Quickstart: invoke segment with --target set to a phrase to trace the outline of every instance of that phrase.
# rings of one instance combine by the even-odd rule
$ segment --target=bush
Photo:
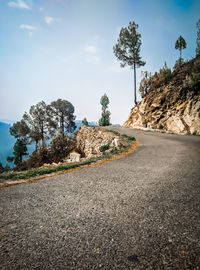
[[[101,146],[99,150],[102,152],[104,152],[110,148],[110,145],[108,144]]]
[[[155,74],[151,77],[150,82],[150,88],[151,90],[155,88],[157,88],[161,86],[165,83],[168,82],[171,77],[172,71],[171,73],[171,69],[167,67],[166,61],[163,67],[164,68],[161,68],[159,72],[155,72]]]
[[[140,83],[139,90],[141,94],[142,99],[151,89],[151,73],[147,71],[143,71],[142,73],[142,77],[143,77]]]
[[[136,141],[135,137],[126,135],[127,134],[124,134],[121,136],[131,141]]]
[[[76,146],[76,140],[74,137],[70,136],[68,136],[61,131],[60,131],[53,137],[49,147],[49,158],[51,161],[52,162],[58,162],[60,161],[68,155]]]
[[[183,82],[184,87],[187,87],[191,89],[195,89],[196,90],[200,84],[200,73],[193,73],[190,75],[186,75],[185,80]]]
[[[0,161],[0,173],[3,173],[4,171],[4,169],[2,163]]]

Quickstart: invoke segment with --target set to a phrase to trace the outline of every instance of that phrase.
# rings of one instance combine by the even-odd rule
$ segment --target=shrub
[[[121,136],[131,141],[135,141],[136,140],[135,137],[126,135],[127,134],[124,134]]]
[[[147,71],[143,71],[142,74],[142,79],[140,83],[139,90],[141,94],[142,99],[150,90],[151,88],[151,73]]]
[[[0,161],[0,173],[3,173],[4,171],[4,169],[2,163]]]
[[[61,131],[55,135],[52,139],[49,149],[49,157],[52,163],[53,162],[58,162],[60,161],[68,155],[76,146],[76,140],[74,137],[70,136],[68,136]]]
[[[181,67],[184,63],[184,59],[183,58],[179,58],[178,61],[177,59],[173,68],[175,70],[176,70]]]
[[[100,151],[103,152],[104,152],[110,148],[110,145],[108,144],[104,145],[103,144],[100,148]]]
[[[188,87],[187,88],[196,90],[199,87],[200,83],[200,73],[193,73],[190,75],[186,75],[185,80],[183,82],[184,87]]]

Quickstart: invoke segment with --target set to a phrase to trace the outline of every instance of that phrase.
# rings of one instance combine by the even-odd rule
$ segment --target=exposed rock
[[[71,153],[70,154],[70,161],[73,162],[80,162],[81,156],[79,153],[73,152]]]
[[[77,137],[77,151],[83,155],[81,156],[90,157],[95,156],[99,156],[102,154],[100,150],[101,146],[108,145],[119,146],[119,141],[118,136],[112,133],[108,132],[99,127],[93,127],[81,126],[78,132]]]
[[[119,138],[114,138],[112,142],[111,141],[111,146],[115,147],[119,147],[120,146],[120,142]]]
[[[171,79],[166,83],[148,92],[139,104],[132,109],[127,121],[124,123],[123,127],[127,127],[139,129],[148,128],[159,129],[163,129],[170,132],[181,133],[185,134],[188,133],[200,135],[200,59],[195,58],[191,60],[183,65],[182,67],[172,73]],[[192,84],[189,78],[195,75],[197,76],[196,83],[193,79]]]

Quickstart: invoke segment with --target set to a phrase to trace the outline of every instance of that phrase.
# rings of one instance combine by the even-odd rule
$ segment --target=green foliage
[[[200,56],[200,19],[199,19],[196,25],[197,29],[197,33],[196,46],[196,56]]]
[[[26,123],[30,130],[30,134],[29,134],[31,139],[36,142],[36,146],[39,141],[42,141],[42,145],[45,146],[45,142],[48,137],[46,133],[51,132],[49,124],[50,119],[47,114],[47,106],[45,102],[43,100],[35,105],[33,105],[30,107],[29,114],[27,113],[24,114],[23,119]]]
[[[171,75],[171,69],[167,66],[166,61],[163,67],[160,71],[160,72],[162,76],[164,81],[166,82],[170,79]]]
[[[74,107],[70,102],[66,100],[58,99],[57,101],[53,101],[51,104],[47,106],[47,113],[49,117],[50,120],[48,125],[54,129],[60,129],[64,132],[70,132],[70,133],[74,132],[74,131],[76,127],[74,120],[75,120],[74,111]]]
[[[198,73],[191,73],[190,75],[186,75],[185,80],[183,82],[184,87],[188,87],[186,88],[197,90],[200,85],[200,72]]]
[[[110,115],[111,113],[107,110],[109,102],[109,99],[107,95],[105,93],[101,98],[100,103],[102,106],[102,112],[101,117],[99,121],[99,125],[102,126],[106,126],[110,125]]]
[[[4,172],[8,173],[11,169],[9,165],[7,163],[4,168]]]
[[[3,173],[4,172],[4,168],[1,162],[0,163],[0,173]]]
[[[176,50],[177,48],[180,52],[180,60],[182,57],[182,49],[185,49],[187,45],[187,44],[185,40],[182,36],[178,36],[180,37],[176,40],[175,47]]]
[[[110,151],[110,153],[115,155],[120,153],[120,150],[115,147]]]
[[[122,134],[121,136],[131,141],[136,141],[135,137],[126,135],[127,134]]]
[[[2,174],[0,175],[0,179],[8,180],[27,179],[29,178],[38,176],[52,173],[71,169],[79,167],[84,165],[88,165],[95,162],[97,160],[93,158],[82,162],[80,163],[72,163],[61,165],[56,167],[48,168],[39,168],[30,170],[26,172],[20,173],[16,173]]]
[[[173,68],[175,70],[181,67],[184,63],[184,59],[183,58],[179,58],[178,61],[177,59]]]
[[[110,145],[108,144],[101,146],[100,149],[101,152],[104,152],[110,148]]]
[[[14,163],[15,165],[19,165],[22,161],[22,159],[24,155],[28,155],[27,150],[26,143],[24,139],[17,139],[17,140],[14,145],[13,150],[14,148],[13,156],[14,154]]]
[[[85,117],[82,121],[82,124],[86,126],[89,126],[89,124],[86,118]]]
[[[12,162],[14,161],[14,157],[7,157],[7,162],[11,163]]]
[[[151,86],[151,72],[145,71],[143,71],[142,73],[141,71],[142,79],[140,83],[139,90],[141,94],[142,99],[150,90]]]
[[[79,167],[84,165],[88,165],[94,163],[99,160],[106,158],[108,158],[113,154],[118,154],[131,145],[131,143],[126,144],[128,145],[121,145],[119,150],[115,147],[113,147],[109,153],[105,152],[106,150],[110,149],[110,145],[103,145],[102,147],[102,151],[103,155],[99,157],[93,158],[77,163],[71,163],[59,165],[55,167],[45,168],[37,168],[33,169],[32,167],[33,163],[37,167],[40,162],[40,167],[44,162],[48,162],[48,153],[47,149],[43,147],[38,151],[34,152],[31,156],[31,161],[32,163],[30,167],[31,169],[27,171],[28,165],[27,167],[28,163],[30,166],[30,159],[25,162],[26,163],[26,171],[24,172],[14,172],[4,173],[3,174],[4,170],[1,170],[1,163],[0,166],[0,181],[8,180],[27,179],[32,177],[36,177],[38,176],[66,170]],[[123,135],[126,140],[127,138],[127,142],[130,141],[130,142],[135,140],[135,138],[131,136]],[[109,130],[109,132],[113,132],[116,136],[116,133],[120,135],[118,132]],[[20,168],[23,169],[23,162]],[[47,160],[44,160],[44,156],[46,156]],[[41,158],[43,159],[41,163]]]
[[[10,135],[15,137],[16,138],[23,138],[23,139],[27,138],[27,136],[30,132],[30,130],[25,121],[22,118],[22,120],[15,123],[14,123],[10,129]]]
[[[168,81],[171,77],[171,69],[167,66],[166,61],[164,65],[159,71],[160,72],[155,72],[155,74],[151,77],[150,82],[150,89],[153,90],[154,88],[158,88],[159,87]]]
[[[68,136],[61,131],[54,135],[50,143],[49,151],[49,158],[51,162],[58,162],[60,161],[68,155],[76,146],[76,141],[74,137],[70,136]]]
[[[134,101],[136,105],[137,103],[136,90],[136,68],[138,68],[145,65],[145,63],[141,58],[140,54],[141,40],[141,36],[142,35],[137,32],[138,24],[137,24],[133,21],[134,22],[130,22],[127,28],[125,27],[121,29],[116,45],[113,47],[114,53],[117,58],[117,59],[121,61],[120,66],[121,64],[121,67],[129,66],[134,69]]]
[[[112,130],[106,129],[107,132],[110,132],[118,136],[120,136],[120,133],[116,131]]]

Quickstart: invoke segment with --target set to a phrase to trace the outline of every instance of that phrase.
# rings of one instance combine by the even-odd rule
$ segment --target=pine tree
[[[49,123],[51,119],[48,117],[47,112],[47,106],[45,102],[43,100],[35,105],[33,105],[30,107],[29,114],[25,112],[24,116],[23,114],[23,119],[26,123],[30,130],[30,136],[31,140],[36,142],[36,148],[39,141],[42,141],[42,146],[45,147],[45,142],[47,138],[48,140],[48,133],[50,133],[52,132],[52,128],[51,130],[50,127]]]
[[[109,102],[109,99],[107,95],[105,93],[101,98],[100,103],[102,106],[102,113],[101,117],[99,121],[99,125],[102,126],[106,126],[110,125],[110,115],[111,113],[107,110]]]
[[[182,36],[178,36],[180,37],[176,40],[175,47],[176,50],[177,48],[180,52],[180,59],[179,57],[180,61],[180,65],[182,62],[182,49],[185,49],[187,45],[186,41],[185,40]]]
[[[7,157],[7,161],[10,162],[14,161],[15,166],[16,165],[18,165],[22,162],[23,158],[24,155],[28,155],[27,150],[28,137],[26,136],[29,134],[30,130],[24,120],[22,120],[13,124],[11,128],[10,127],[10,132],[11,136],[13,136],[17,139],[14,145],[13,150],[14,150],[13,155],[12,157]]]
[[[73,133],[76,128],[75,121],[74,111],[74,107],[70,102],[66,100],[58,99],[57,101],[53,101],[50,105],[47,106],[47,115],[48,113],[50,120],[51,118],[51,122],[49,122],[50,126],[57,129],[61,129],[62,132],[71,133]]]
[[[89,126],[89,124],[86,118],[85,117],[82,121],[82,124],[86,126]]]
[[[134,71],[134,99],[135,105],[137,104],[136,87],[136,68],[138,68],[145,65],[145,62],[141,60],[140,52],[141,42],[141,36],[142,35],[137,32],[138,24],[137,24],[133,21],[134,22],[130,22],[127,28],[126,27],[121,29],[116,45],[113,47],[114,53],[117,58],[117,59],[121,61],[121,67],[125,67],[127,65],[131,67]]]

